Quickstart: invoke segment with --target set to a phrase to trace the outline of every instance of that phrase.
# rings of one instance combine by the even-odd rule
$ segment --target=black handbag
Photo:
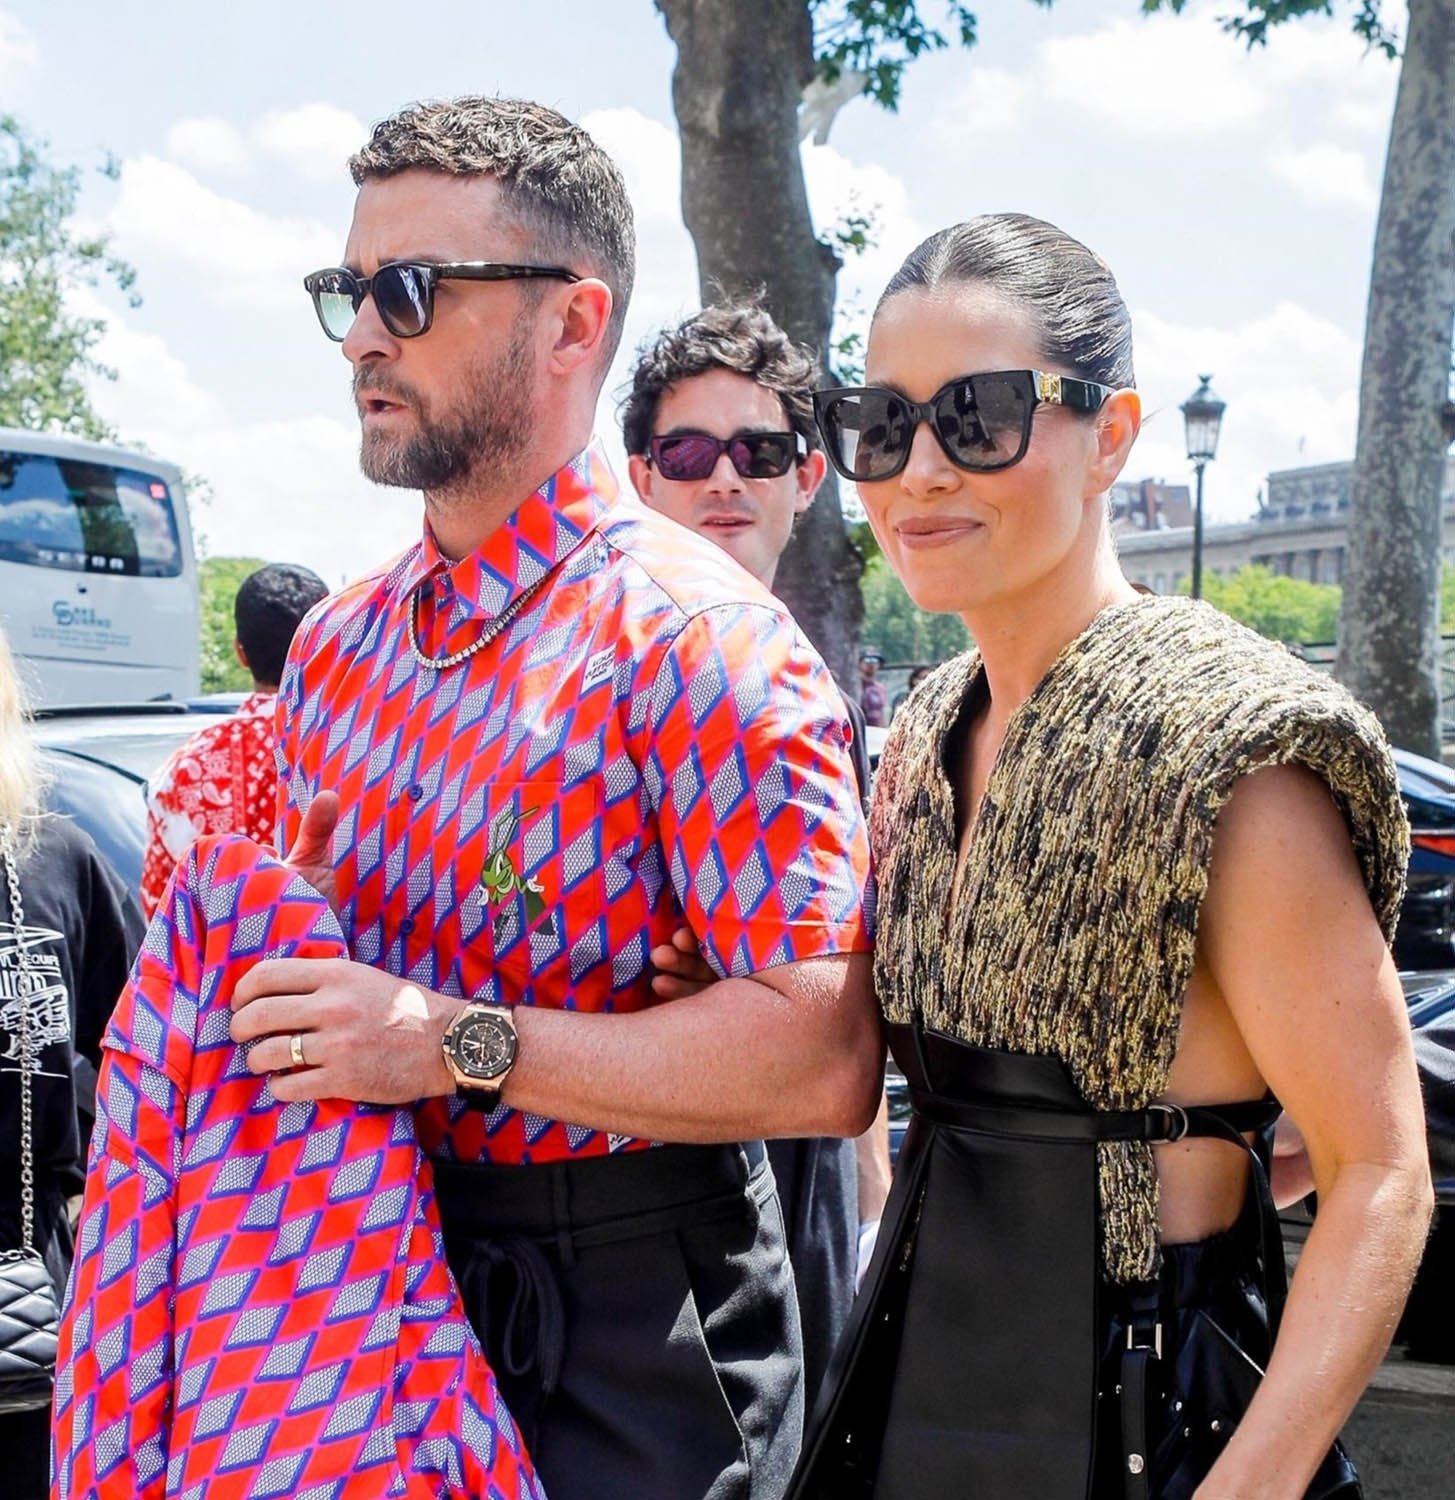
[[[14,929],[19,971],[17,1006],[20,1018],[21,1135],[21,1248],[0,1253],[0,1415],[45,1408],[52,1400],[58,1344],[59,1302],[53,1278],[34,1242],[33,1072],[38,1048],[32,1048],[28,1004],[32,991],[13,834],[8,827],[0,827],[0,862],[4,868]]]
[[[1133,1289],[1125,1306],[1111,1316],[1103,1371],[1115,1379],[1119,1400],[1119,1441],[1113,1444],[1121,1459],[1125,1500],[1189,1500],[1245,1415],[1264,1376],[1262,1364],[1276,1339],[1287,1295],[1287,1276],[1280,1231],[1263,1155],[1214,1112],[1204,1112],[1210,1133],[1242,1146],[1251,1157],[1252,1191],[1247,1215],[1255,1216],[1262,1285],[1248,1277],[1214,1276],[1222,1290],[1202,1305],[1169,1306],[1166,1292],[1153,1281]],[[1304,1500],[1361,1500],[1363,1492],[1356,1469],[1340,1441],[1335,1441],[1305,1491]]]

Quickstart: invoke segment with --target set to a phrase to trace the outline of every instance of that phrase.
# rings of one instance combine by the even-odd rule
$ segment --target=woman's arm
[[[1392,960],[1372,911],[1346,826],[1324,784],[1306,770],[1284,767],[1258,771],[1239,784],[1220,816],[1199,932],[1199,967],[1227,1004],[1259,1070],[1304,1133],[1319,1197],[1319,1214],[1299,1263],[1269,1370],[1247,1416],[1197,1495],[1197,1500],[1298,1500],[1386,1350],[1421,1252],[1433,1202],[1406,1007]]]

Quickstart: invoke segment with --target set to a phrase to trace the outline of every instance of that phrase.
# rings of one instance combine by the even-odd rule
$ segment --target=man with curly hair
[[[827,471],[810,399],[820,371],[812,352],[792,342],[764,308],[751,302],[706,308],[664,331],[642,349],[621,414],[632,482],[644,503],[719,546],[769,590],[797,518],[811,503]],[[887,1118],[882,1108],[874,1127],[857,1141],[819,1137],[773,1140],[768,1147],[783,1207],[802,1323],[806,1388],[810,1404],[852,1300],[859,1245],[869,1246],[889,1187]],[[859,791],[867,799],[869,775],[864,722],[857,705],[846,695]],[[666,973],[678,962],[665,948],[653,956]]]

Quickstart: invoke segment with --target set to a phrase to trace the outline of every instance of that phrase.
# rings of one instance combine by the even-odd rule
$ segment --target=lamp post
[[[1195,465],[1196,483],[1191,593],[1193,598],[1202,598],[1203,529],[1203,482],[1205,465],[1215,458],[1222,417],[1227,405],[1210,388],[1211,375],[1201,375],[1199,388],[1180,406],[1185,422],[1187,457]]]

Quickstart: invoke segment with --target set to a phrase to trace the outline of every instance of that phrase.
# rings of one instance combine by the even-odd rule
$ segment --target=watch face
[[[452,1052],[461,1071],[471,1079],[490,1080],[507,1071],[513,1061],[515,1053],[515,1036],[512,1027],[503,1018],[485,1011],[474,1011],[467,1014],[455,1028],[452,1044]]]

